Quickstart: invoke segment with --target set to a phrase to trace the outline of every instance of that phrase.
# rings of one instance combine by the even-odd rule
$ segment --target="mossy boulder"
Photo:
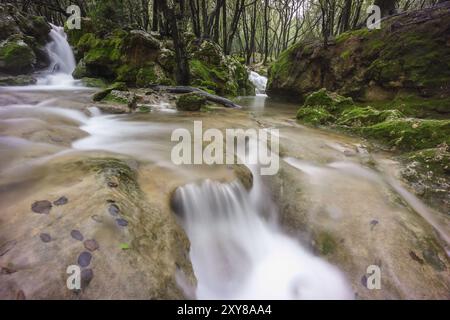
[[[374,125],[361,128],[360,132],[366,137],[380,141],[389,147],[404,151],[411,151],[429,148],[433,148],[443,143],[450,144],[450,120],[427,120],[408,118],[403,119],[389,120]]]
[[[20,38],[8,38],[10,39],[0,42],[0,71],[9,73],[13,74],[17,74],[24,73],[32,71],[37,61],[36,59],[36,55],[33,50],[25,41]]]
[[[330,112],[340,111],[345,109],[354,105],[352,98],[345,97],[333,92],[328,91],[324,88],[319,90],[308,95],[305,101],[304,106],[309,106],[311,107],[318,106],[326,108]]]
[[[10,4],[0,4],[0,72],[5,74],[16,75],[25,73],[29,73],[38,69],[47,67],[49,62],[49,58],[47,53],[44,48],[45,44],[49,41],[50,26],[43,17],[29,15],[20,11],[14,6]]]
[[[29,75],[20,75],[16,76],[0,76],[0,86],[22,86],[35,84],[37,81],[35,78]]]
[[[253,85],[248,79],[249,75],[247,68],[234,57],[224,55],[219,45],[207,40],[194,39],[189,43],[188,50],[190,54],[190,59],[189,63],[192,81],[192,85],[208,91],[222,96],[255,95],[255,89]]]
[[[438,6],[421,10],[410,11],[383,19],[380,29],[370,30],[366,28],[349,31],[340,35],[325,48],[322,41],[303,41],[295,44],[282,53],[277,61],[273,63],[269,71],[269,78],[267,91],[269,95],[281,95],[294,97],[302,101],[310,93],[324,87],[331,91],[362,100],[389,100],[397,93],[404,92],[429,97],[450,96],[450,47],[447,40],[450,27],[450,2],[444,2]]]
[[[402,155],[398,158],[406,165],[401,171],[402,177],[408,181],[415,194],[425,200],[431,206],[436,208],[442,212],[450,212],[450,149],[446,142],[434,148],[426,149],[410,152]]]
[[[205,106],[207,100],[204,96],[194,92],[192,93],[184,94],[179,96],[176,102],[176,106],[178,110],[187,111],[198,111],[204,106]]]
[[[384,121],[388,121],[403,118],[404,116],[400,111],[396,110],[384,110],[380,111],[373,108],[369,106],[364,108],[358,107],[353,108],[344,110],[337,121],[337,124],[347,126],[353,127],[357,127],[370,126]]]
[[[128,88],[125,83],[121,82],[116,82],[107,88],[94,94],[93,99],[95,101],[100,101],[102,100],[111,93],[111,91],[115,90],[118,91],[128,91]]]
[[[326,107],[318,106],[312,107],[308,106],[304,106],[299,109],[296,116],[298,120],[315,126],[328,124],[334,121],[335,117],[328,111]]]

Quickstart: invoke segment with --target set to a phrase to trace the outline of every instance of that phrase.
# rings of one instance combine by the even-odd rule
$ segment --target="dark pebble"
[[[370,222],[371,228],[372,231],[374,227],[379,223],[378,220],[373,220]]]
[[[81,253],[78,258],[78,265],[80,265],[82,267],[86,267],[90,264],[92,257],[91,253],[85,251]]]
[[[109,182],[107,183],[108,187],[113,188],[117,188],[118,186],[118,184],[114,182]]]
[[[62,197],[61,197],[55,201],[52,203],[57,206],[64,205],[68,203],[68,199],[64,196]]]
[[[83,269],[81,272],[81,282],[82,288],[83,288],[87,287],[93,278],[94,274],[92,269]]]
[[[32,204],[31,208],[33,212],[41,214],[48,214],[50,211],[52,207],[52,205],[50,201],[46,200],[40,200],[42,201],[37,201]]]
[[[106,202],[109,203],[115,203],[116,201],[112,199],[107,199]]]
[[[109,213],[113,216],[117,216],[118,215],[120,211],[119,207],[115,204],[111,204],[108,209]]]
[[[92,239],[90,239],[85,241],[84,240],[84,245],[86,249],[90,251],[94,251],[98,249],[99,247],[99,246],[96,240]]]
[[[119,226],[123,226],[124,227],[128,226],[128,221],[124,219],[118,218],[120,219],[116,219],[116,221]]]
[[[75,240],[83,241],[84,237],[83,236],[79,230],[72,230],[70,234],[71,234],[72,238],[77,239]]]
[[[52,239],[50,235],[46,233],[42,233],[40,234],[40,238],[43,242],[47,243],[51,241]]]

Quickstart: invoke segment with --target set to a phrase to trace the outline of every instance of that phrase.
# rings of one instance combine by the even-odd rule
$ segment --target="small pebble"
[[[374,227],[379,223],[378,220],[373,220],[370,222],[371,228],[372,231]]]
[[[84,241],[84,245],[86,249],[90,251],[94,251],[99,248],[99,246],[96,240],[92,239],[91,239]]]
[[[116,221],[119,226],[123,226],[124,227],[128,226],[128,221],[124,219],[118,218],[120,219],[116,219]]]
[[[72,230],[70,234],[71,234],[72,238],[73,238],[79,241],[83,241],[84,237],[83,236],[79,230]]]
[[[113,216],[117,216],[118,215],[120,211],[119,207],[115,204],[111,204],[108,209],[109,213]]]
[[[80,265],[82,267],[86,267],[90,264],[92,257],[91,253],[85,251],[81,253],[78,258],[78,265]]]
[[[52,207],[52,205],[50,201],[46,200],[40,200],[42,201],[37,201],[32,204],[31,208],[33,212],[41,214],[48,214],[50,211]]]
[[[107,199],[106,202],[109,203],[115,203],[115,200],[111,199]]]
[[[102,223],[103,221],[102,217],[98,215],[95,214],[90,217],[95,221],[99,223]]]
[[[41,233],[40,235],[40,239],[45,243],[47,243],[51,241],[52,239],[50,235],[46,233]]]
[[[118,184],[114,182],[111,182],[111,181],[107,183],[108,187],[113,188],[117,188],[118,186]]]
[[[94,274],[92,269],[83,269],[81,272],[81,282],[82,288],[83,288],[87,287],[93,278]]]
[[[64,205],[68,203],[68,199],[64,196],[61,197],[55,201],[52,203],[57,206]]]
[[[411,250],[409,253],[410,257],[414,260],[420,264],[424,264],[424,260],[417,256],[417,254],[413,251]]]

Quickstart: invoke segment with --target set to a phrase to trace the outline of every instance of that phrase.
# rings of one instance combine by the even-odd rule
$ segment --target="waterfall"
[[[266,88],[268,79],[267,78],[267,77],[262,76],[257,73],[253,71],[250,71],[249,77],[250,83],[251,81],[254,85],[256,89],[256,94],[259,95],[265,95]]]
[[[197,280],[196,298],[202,299],[353,299],[353,293],[345,278],[338,269],[304,249],[297,241],[282,233],[275,223],[271,223],[262,217],[260,213],[262,207],[269,208],[273,207],[269,196],[263,192],[263,188],[253,187],[259,193],[249,192],[239,183],[221,183],[207,180],[199,184],[195,182],[176,189],[172,203],[174,210],[181,218],[185,229],[191,243],[190,257]]]
[[[73,78],[72,74],[76,66],[76,61],[72,49],[68,43],[66,34],[63,27],[56,26],[51,24],[52,28],[49,35],[51,41],[47,44],[45,48],[50,60],[50,65],[48,69],[42,73],[41,77],[38,78],[38,86],[51,86],[56,88],[69,89],[79,83]]]

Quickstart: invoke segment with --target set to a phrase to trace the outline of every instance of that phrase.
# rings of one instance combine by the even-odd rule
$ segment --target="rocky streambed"
[[[176,111],[175,102],[170,96],[154,96],[153,107],[132,113],[116,114],[101,112],[92,101],[93,91],[75,90],[53,92],[1,91],[0,126],[1,159],[0,274],[0,297],[8,299],[68,298],[73,299],[160,299],[195,298],[199,267],[192,264],[189,239],[185,233],[183,220],[173,212],[172,194],[179,187],[208,179],[224,184],[239,180],[254,193],[263,193],[274,200],[274,207],[261,206],[257,210],[259,215],[272,223],[279,231],[322,260],[332,264],[342,272],[351,289],[352,297],[364,299],[380,298],[448,299],[450,290],[448,247],[449,217],[429,208],[408,192],[409,186],[395,176],[403,167],[387,153],[372,150],[360,139],[301,126],[295,120],[297,106],[274,101],[261,96],[240,98],[236,101],[244,109],[229,109],[209,104],[199,112]],[[203,128],[278,128],[280,132],[280,169],[277,175],[263,177],[262,184],[252,184],[255,178],[245,166],[215,165],[175,166],[169,158],[174,143],[169,140],[174,128],[192,129],[192,120],[203,120]],[[82,271],[82,289],[74,292],[66,287],[69,265],[79,265]],[[381,290],[367,289],[367,268],[370,264],[381,267]],[[264,272],[276,278],[281,269],[277,267]],[[112,107],[119,110],[124,104],[109,101]],[[237,265],[246,265],[246,259],[230,262]],[[246,268],[253,271],[255,265],[250,264]]]

